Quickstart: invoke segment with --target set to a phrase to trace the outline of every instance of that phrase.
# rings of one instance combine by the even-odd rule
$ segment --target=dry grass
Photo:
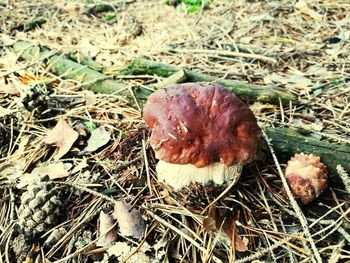
[[[282,183],[278,171],[280,164],[272,160],[247,167],[239,182],[229,194],[217,202],[216,206],[234,218],[238,215],[236,226],[239,236],[247,242],[247,251],[237,252],[216,233],[209,233],[203,223],[202,207],[191,209],[182,202],[177,202],[174,194],[166,192],[156,177],[154,166],[156,161],[147,141],[149,134],[142,120],[140,111],[129,106],[124,99],[115,95],[103,95],[81,90],[79,83],[54,76],[38,62],[29,64],[20,60],[11,48],[11,40],[27,39],[61,52],[75,50],[92,57],[109,71],[122,66],[137,56],[197,70],[207,74],[259,84],[275,84],[298,95],[300,104],[283,107],[255,103],[251,105],[261,125],[296,127],[309,131],[311,136],[334,143],[350,144],[350,54],[349,50],[350,32],[350,6],[348,1],[327,1],[307,0],[309,10],[294,1],[213,1],[208,9],[194,15],[180,13],[158,1],[116,1],[116,19],[108,24],[101,17],[87,16],[88,4],[67,3],[22,1],[0,4],[0,28],[5,47],[0,48],[0,134],[6,133],[6,139],[0,149],[0,262],[16,262],[11,251],[11,238],[15,233],[14,228],[21,191],[13,187],[8,177],[12,174],[28,172],[41,163],[52,163],[53,148],[41,143],[47,132],[63,115],[75,129],[85,120],[104,127],[113,134],[112,141],[102,149],[91,154],[79,155],[88,139],[82,135],[69,153],[61,161],[79,169],[57,183],[61,199],[65,203],[66,213],[62,215],[61,226],[67,230],[58,243],[49,250],[42,249],[41,253],[50,262],[96,262],[103,253],[93,247],[98,215],[100,210],[111,211],[110,204],[117,200],[126,200],[141,210],[147,222],[147,233],[141,243],[119,236],[118,240],[139,248],[147,242],[152,248],[147,252],[150,257],[159,256],[157,262],[233,262],[251,262],[255,260],[270,262],[320,262],[318,255],[326,262],[344,262],[350,259],[350,210],[349,195],[340,184],[334,184],[311,206],[296,211],[282,192]],[[52,91],[47,107],[43,112],[27,111],[23,106],[23,99],[31,93],[30,87],[34,82],[24,84],[19,75],[34,75],[40,86]],[[45,17],[48,21],[39,28],[25,32],[21,26],[39,15]],[[153,76],[122,79],[131,85],[149,84],[159,80]],[[89,244],[79,249],[74,245],[85,230],[93,234]],[[338,43],[331,43],[336,37],[344,38]],[[142,33],[137,32],[142,25]],[[46,234],[39,241],[45,240]]]

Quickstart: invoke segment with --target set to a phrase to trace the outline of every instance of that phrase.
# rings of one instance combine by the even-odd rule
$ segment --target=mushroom
[[[158,178],[176,190],[188,186],[192,183],[223,185],[235,183],[240,176],[243,165],[255,159],[260,132],[254,115],[247,105],[242,102],[239,98],[219,84],[191,83],[170,85],[163,89],[159,89],[150,96],[144,108],[143,118],[152,132],[150,139],[150,143],[159,161],[156,168]]]
[[[312,154],[307,155],[303,153],[297,154],[289,160],[285,172],[285,176],[293,194],[300,202],[306,205],[309,204],[319,196],[327,187],[328,174],[327,173],[326,166],[320,161],[320,157]]]

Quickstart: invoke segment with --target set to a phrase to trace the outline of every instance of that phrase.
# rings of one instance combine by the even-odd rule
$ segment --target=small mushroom
[[[260,131],[254,115],[247,105],[242,102],[239,98],[219,84],[191,83],[170,85],[163,89],[159,89],[150,96],[144,108],[143,117],[148,127],[152,129],[150,143],[159,161],[156,168],[158,178],[177,190],[190,185],[192,183],[223,185],[238,180],[243,165],[255,159],[258,142],[260,138]]]
[[[309,204],[317,198],[327,187],[328,174],[327,173],[326,166],[320,161],[320,157],[312,154],[307,155],[303,153],[297,154],[289,160],[286,168],[285,175],[288,183],[294,196],[304,204]]]

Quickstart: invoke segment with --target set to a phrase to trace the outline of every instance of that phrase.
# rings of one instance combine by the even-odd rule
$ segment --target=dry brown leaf
[[[143,243],[144,244],[140,247],[142,248],[133,247],[124,242],[117,242],[107,250],[107,254],[110,256],[114,255],[118,259],[114,261],[117,262],[138,263],[140,262],[145,263],[152,263],[159,262],[159,261],[151,257],[144,252],[149,252],[150,248],[150,247],[147,242]],[[109,262],[111,261],[106,261]]]
[[[99,235],[100,237],[97,246],[100,246],[105,247],[111,245],[116,241],[117,237],[116,231],[114,227],[113,228],[114,222],[113,217],[101,211],[99,218]]]
[[[33,169],[32,174],[41,174],[48,175],[50,179],[64,178],[68,176],[69,176],[69,171],[68,173],[67,168],[64,163],[60,162],[57,163],[45,164],[43,164]]]
[[[88,164],[86,158],[84,158],[78,161],[80,162],[75,166],[71,172],[71,174],[74,174],[78,172],[87,167],[88,167]]]
[[[233,246],[235,250],[235,251],[242,252],[247,251],[247,245],[239,235],[237,230],[236,219],[231,219],[233,220],[227,220],[224,225],[223,229],[226,234],[230,239],[232,248]]]
[[[120,234],[123,236],[127,236],[136,238],[137,239],[141,239],[143,236],[145,232],[145,223],[141,215],[140,211],[134,208],[129,204],[122,201],[117,201],[114,210],[113,217],[118,221]]]
[[[299,12],[308,16],[317,21],[321,21],[322,19],[322,15],[321,15],[312,9],[308,7],[307,3],[305,1],[301,0],[295,4],[295,6],[299,11]]]
[[[231,212],[221,213],[223,212],[215,208],[210,210],[208,217],[203,220],[203,224],[205,228],[208,232],[220,232],[221,229],[230,241],[232,247],[236,251],[243,252],[248,250],[247,245],[239,235],[237,229],[236,222],[240,216],[238,212],[233,218]]]
[[[110,134],[104,127],[100,127],[93,130],[90,137],[87,142],[87,145],[83,151],[89,152],[93,152],[105,145],[110,141]]]
[[[34,84],[40,82],[45,82],[43,83],[51,82],[53,79],[42,76],[36,76],[32,74],[28,73],[19,77],[20,82],[26,85]]]
[[[54,144],[58,147],[58,151],[54,158],[54,160],[58,160],[68,152],[78,137],[78,133],[73,129],[71,127],[63,118],[61,118],[53,129],[48,132],[46,137],[44,138],[44,142],[47,144]]]
[[[265,111],[273,110],[277,108],[277,106],[275,105],[263,103],[258,102],[254,102],[250,107],[250,108],[254,113],[254,114],[258,115],[264,112]]]
[[[203,219],[203,225],[207,232],[214,232],[218,231],[218,230],[216,226],[216,222],[214,218],[210,215],[208,216]]]

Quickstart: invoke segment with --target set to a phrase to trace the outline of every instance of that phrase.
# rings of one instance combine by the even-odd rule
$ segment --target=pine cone
[[[35,237],[50,229],[57,222],[61,212],[62,203],[57,196],[57,191],[47,184],[43,184],[36,182],[27,185],[27,191],[24,192],[21,197],[21,204],[18,211],[19,219],[19,224],[26,235]],[[49,176],[45,176],[42,180],[47,180]]]

